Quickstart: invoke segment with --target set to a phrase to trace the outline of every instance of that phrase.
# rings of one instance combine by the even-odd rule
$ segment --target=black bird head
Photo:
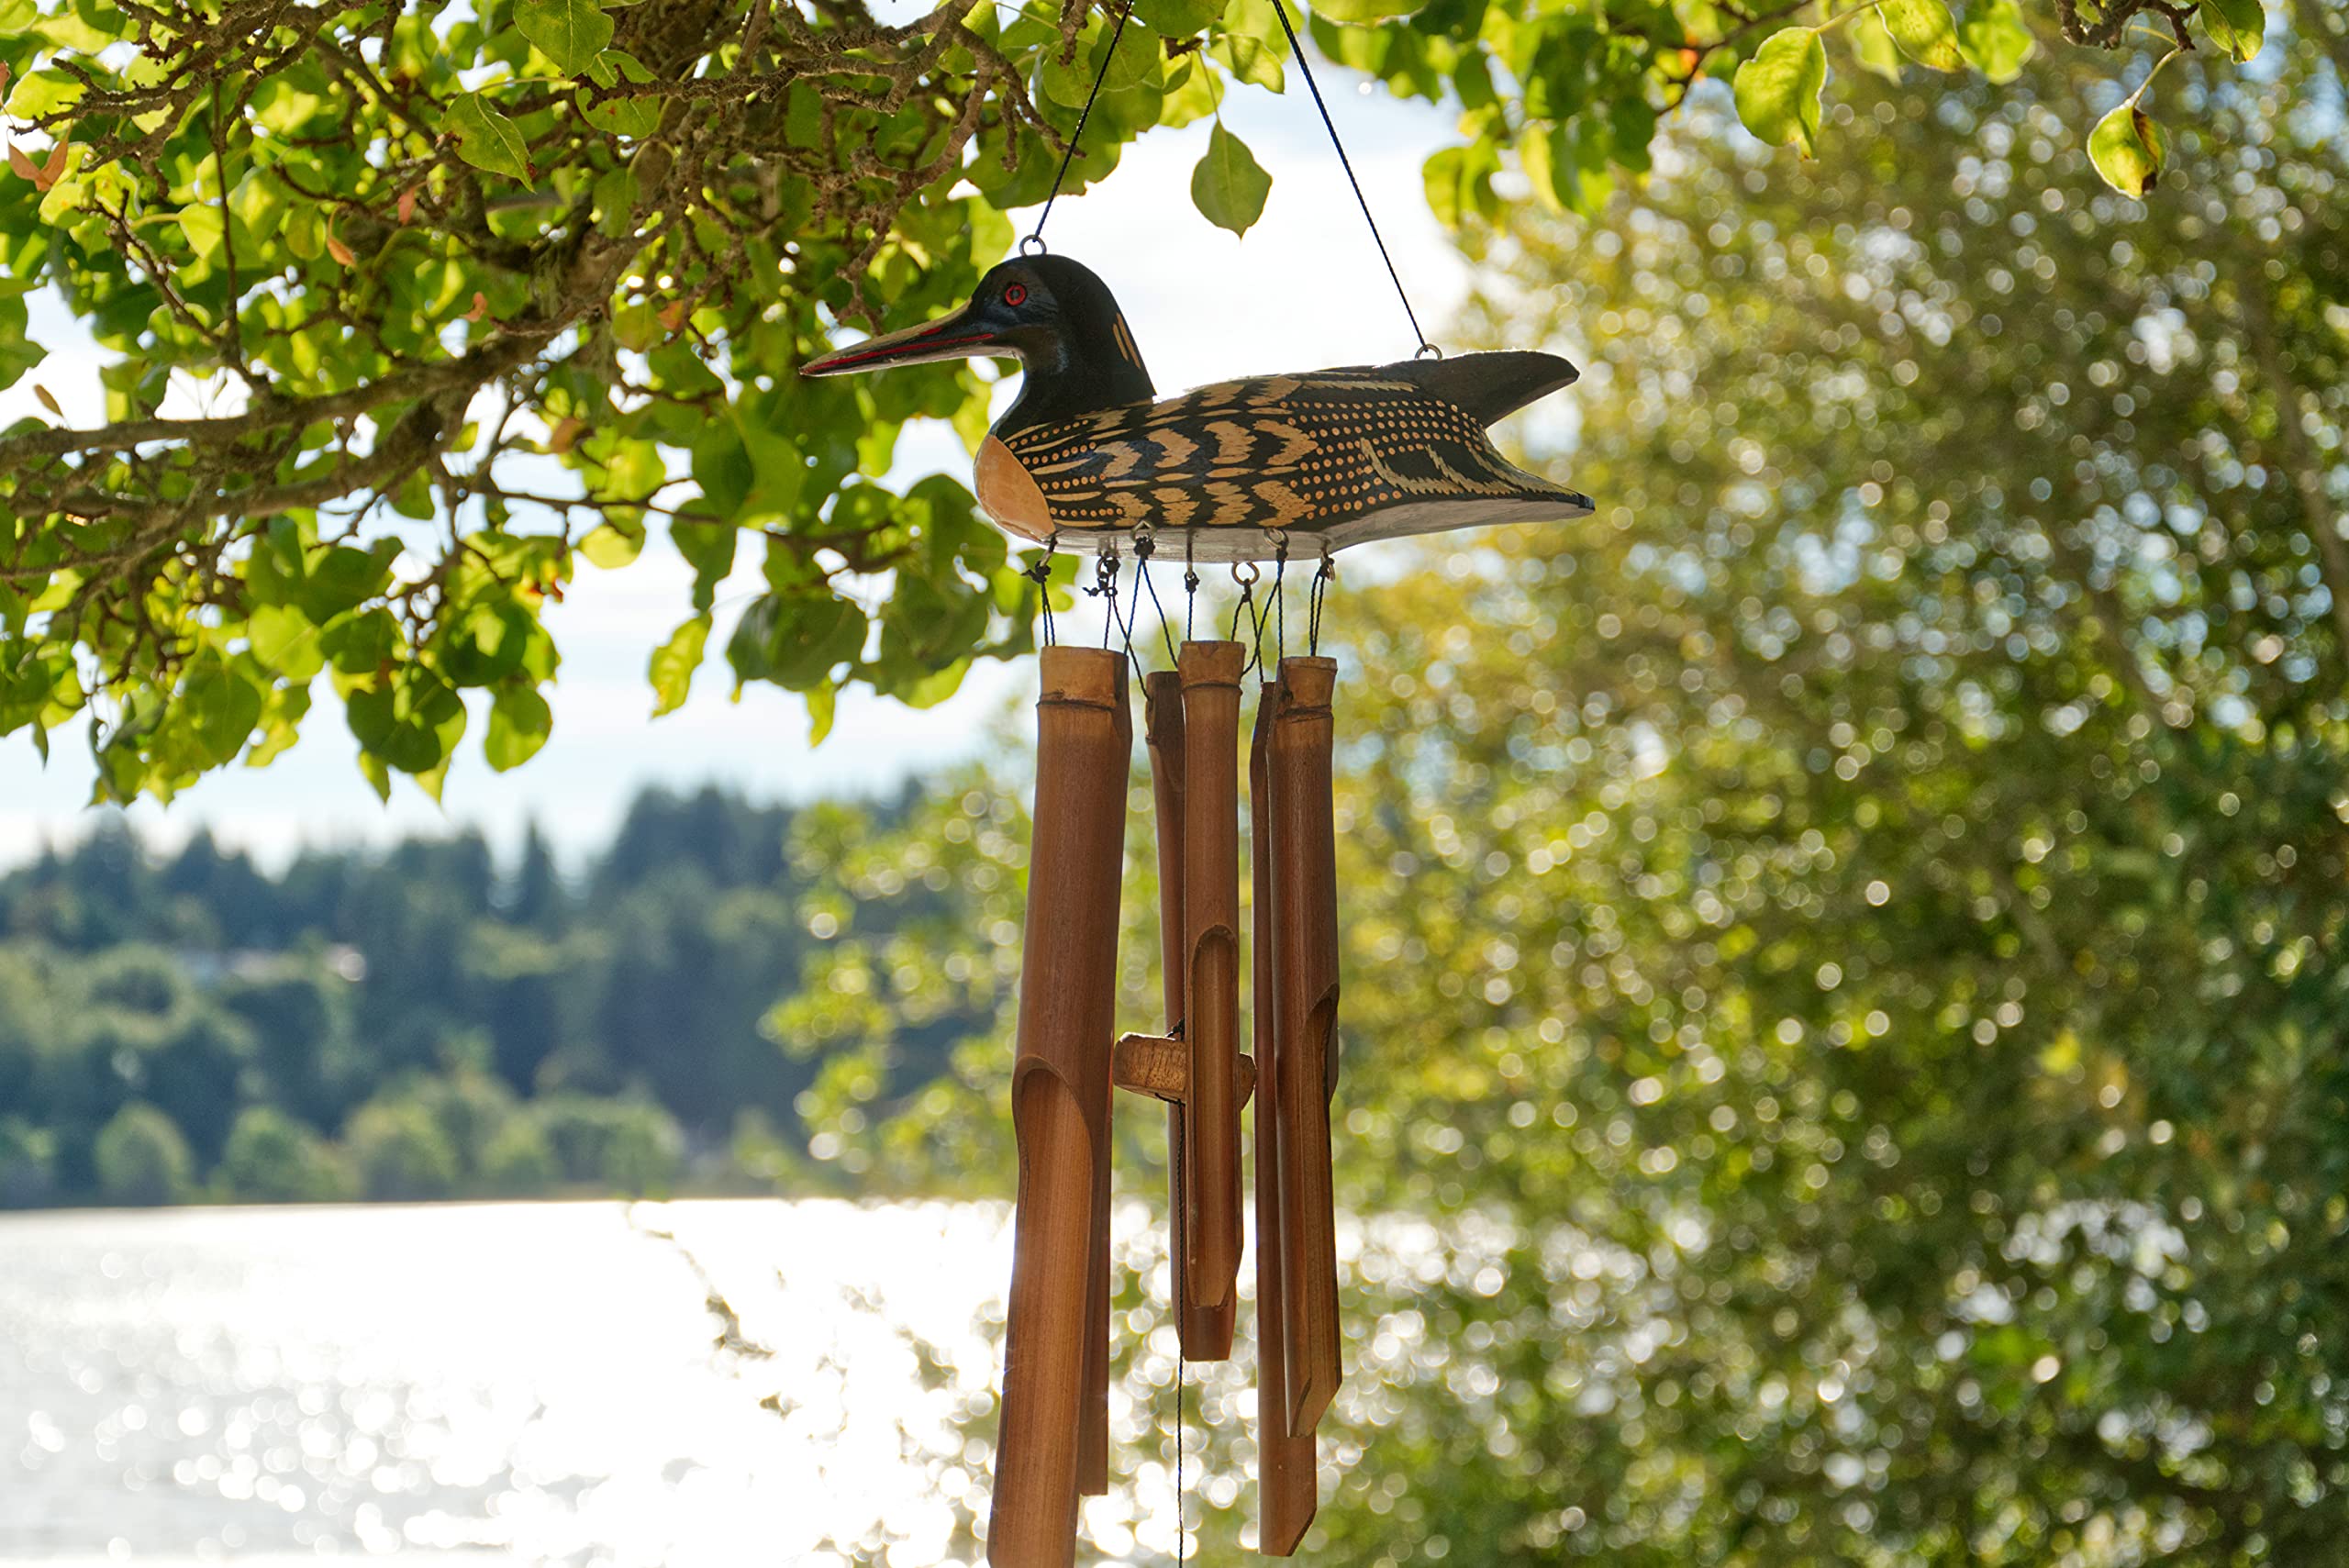
[[[1111,292],[1091,270],[1065,257],[1047,254],[1009,260],[990,270],[963,307],[915,328],[874,337],[803,365],[802,375],[823,376],[957,358],[1015,357],[1026,372],[1020,395],[996,428],[1008,431],[1152,399],[1155,390]]]

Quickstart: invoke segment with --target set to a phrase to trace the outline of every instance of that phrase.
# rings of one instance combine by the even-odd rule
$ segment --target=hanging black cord
[[[1118,564],[1116,555],[1105,549],[1097,558],[1096,586],[1086,590],[1087,595],[1106,598],[1106,615],[1102,646],[1105,651],[1113,647],[1113,634],[1121,627],[1117,609],[1118,588],[1117,582]]]
[[[1055,539],[1048,542],[1045,554],[1021,573],[1038,584],[1044,646],[1048,648],[1057,645],[1050,594],[1050,582],[1052,561],[1057,550],[1057,543]]]
[[[1233,566],[1231,575],[1241,590],[1233,608],[1229,641],[1239,641],[1242,617],[1252,618],[1255,629],[1254,651],[1243,664],[1241,673],[1243,677],[1261,662],[1261,647],[1262,616],[1254,600],[1253,587],[1262,573],[1253,562],[1241,562]],[[1241,573],[1243,565],[1248,573],[1244,577]]]
[[[1317,656],[1322,610],[1328,584],[1334,580],[1334,559],[1325,553],[1312,584],[1309,603],[1308,653]]]
[[[1403,306],[1421,354],[1441,356],[1441,350],[1428,340],[1416,317],[1397,272],[1381,235],[1312,72],[1308,55],[1290,19],[1286,0],[1274,0],[1276,14],[1337,154]]]
[[[1031,244],[1040,251],[1045,250],[1042,232],[1074,157],[1077,151],[1087,119],[1115,56],[1123,28],[1132,11],[1132,0],[1128,1],[1119,11],[1109,43],[1074,130],[1068,139],[1050,194],[1034,228],[1020,243],[1020,253],[1027,254]]]
[[[1134,539],[1134,550],[1137,561],[1137,573],[1142,588],[1148,595],[1157,613],[1172,667],[1179,662],[1169,617],[1155,591],[1154,582],[1148,573],[1147,566],[1155,550],[1154,539],[1149,532],[1138,532]],[[1139,616],[1139,597],[1132,606],[1132,615]]]
[[[1176,1486],[1177,1568],[1182,1568],[1186,1560],[1186,1540],[1185,1507],[1186,1490],[1185,1484],[1185,1352],[1181,1344],[1178,1327],[1176,1398],[1177,1419],[1175,1435],[1177,1447]]]
[[[1288,539],[1283,536],[1277,547],[1275,582],[1273,591],[1274,613],[1276,633],[1276,659],[1286,661],[1285,602],[1283,593],[1286,566],[1288,556]]]

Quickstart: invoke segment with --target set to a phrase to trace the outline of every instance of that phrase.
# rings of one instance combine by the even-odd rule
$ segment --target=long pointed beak
[[[994,334],[975,321],[969,305],[915,328],[874,337],[809,361],[799,369],[804,377],[826,376],[959,358],[987,357],[991,352],[1011,352],[998,343]]]

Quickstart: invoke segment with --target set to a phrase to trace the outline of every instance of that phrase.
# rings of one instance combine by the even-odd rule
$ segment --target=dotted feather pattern
[[[1421,386],[1407,366],[1336,370],[1221,383],[1155,403],[1129,406],[1008,433],[1003,443],[1039,488],[1055,531],[1266,529],[1276,535],[1378,537],[1384,529],[1348,528],[1386,510],[1409,509],[1411,524],[1391,531],[1419,533],[1542,512],[1565,518],[1588,514],[1588,498],[1508,464],[1497,451],[1475,415]]]

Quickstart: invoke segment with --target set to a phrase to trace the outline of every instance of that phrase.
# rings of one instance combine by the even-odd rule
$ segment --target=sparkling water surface
[[[862,1542],[893,1566],[947,1560],[954,1501],[984,1485],[984,1454],[965,1454],[956,1418],[984,1405],[1008,1257],[1008,1213],[995,1205],[720,1202],[188,1209],[0,1215],[0,1563],[284,1563],[344,1557],[449,1568],[475,1562],[739,1565],[825,1561],[832,1545]],[[721,1349],[712,1285],[740,1313],[740,1339]]]

